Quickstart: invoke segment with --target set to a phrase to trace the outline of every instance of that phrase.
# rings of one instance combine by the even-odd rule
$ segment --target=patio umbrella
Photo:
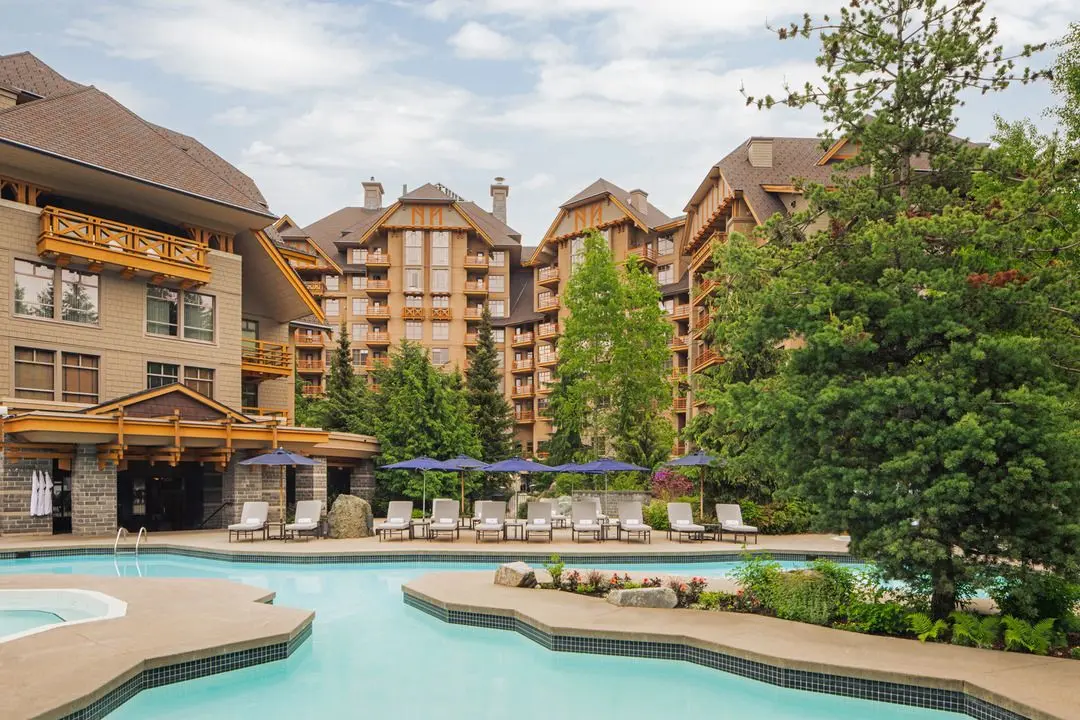
[[[665,467],[706,467],[716,462],[717,458],[702,451],[698,450],[686,456],[669,461],[663,464]],[[704,514],[703,506],[704,490],[703,485],[705,472],[703,468],[699,474],[700,488],[699,505],[699,509],[702,515]]]
[[[273,451],[240,461],[239,465],[253,465],[276,466],[282,468],[279,473],[279,492],[280,518],[281,522],[285,522],[285,474],[284,467],[291,466],[311,466],[317,464],[315,460],[299,454],[293,453],[279,447]]]
[[[583,472],[591,474],[603,474],[605,481],[605,487],[604,491],[606,496],[608,490],[608,474],[612,472],[620,472],[639,471],[650,472],[649,468],[607,458],[602,458],[578,466],[577,472]]]
[[[459,471],[461,486],[461,504],[460,511],[464,517],[466,512],[465,507],[465,471],[483,468],[488,464],[463,454],[460,454],[455,457],[442,462],[440,469],[447,470],[454,470]]]
[[[481,468],[486,472],[526,473],[537,472],[551,472],[551,467],[533,461],[521,458],[510,458]]]
[[[423,479],[422,517],[426,519],[426,471],[443,469],[441,462],[425,456],[419,457],[383,466],[377,469],[386,470],[421,470]]]

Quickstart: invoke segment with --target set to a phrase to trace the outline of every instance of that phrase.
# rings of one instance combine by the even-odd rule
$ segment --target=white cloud
[[[515,54],[515,46],[509,38],[481,23],[471,21],[464,24],[448,41],[459,57],[470,59],[507,59]]]
[[[260,118],[259,114],[242,105],[231,107],[212,116],[212,121],[220,125],[236,127],[248,127],[254,125],[259,122]]]
[[[553,176],[545,172],[537,172],[521,183],[521,187],[529,190],[533,190],[543,188],[549,186],[554,183],[555,179]]]

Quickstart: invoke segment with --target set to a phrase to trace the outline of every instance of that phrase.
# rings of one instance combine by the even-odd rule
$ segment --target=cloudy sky
[[[777,42],[766,28],[809,11],[833,12],[840,0],[177,0],[0,0],[0,54],[28,49],[73,80],[96,85],[149,120],[195,136],[256,179],[275,211],[307,224],[344,205],[362,203],[362,181],[374,175],[392,198],[424,182],[439,182],[488,208],[491,178],[504,175],[511,186],[509,220],[533,245],[551,222],[559,204],[601,175],[629,190],[641,186],[666,213],[677,215],[709,166],[750,135],[816,135],[820,127],[811,113],[745,109],[739,87],[760,94],[815,77],[816,46],[809,41]],[[1053,39],[1075,17],[1074,0],[990,0],[1007,45]],[[975,98],[963,112],[960,132],[978,139],[991,130],[993,115],[1038,117],[1051,99],[1045,87],[1030,87],[989,98]]]

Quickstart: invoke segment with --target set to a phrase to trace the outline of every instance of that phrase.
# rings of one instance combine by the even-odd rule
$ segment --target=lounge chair
[[[622,539],[624,532],[628,541],[633,537],[637,537],[651,544],[651,532],[652,528],[644,523],[642,505],[640,501],[626,501],[619,504],[618,539]]]
[[[248,501],[243,504],[240,522],[228,525],[228,541],[231,542],[234,533],[239,541],[241,535],[247,535],[253,542],[255,533],[261,533],[264,540],[268,538],[268,529],[267,520],[269,508],[269,503],[264,501]]]
[[[529,502],[527,520],[524,531],[524,538],[527,542],[532,535],[546,535],[548,542],[553,541],[553,527],[551,503],[547,502]]]
[[[568,517],[565,515],[558,512],[558,502],[550,502],[551,510],[551,520],[553,528],[565,528],[568,524]]]
[[[499,540],[505,539],[506,532],[505,527],[506,501],[485,501],[478,503],[479,509],[479,520],[474,529],[475,533],[475,542],[479,542],[487,536],[493,535]]]
[[[684,537],[690,540],[702,540],[705,529],[702,525],[694,524],[691,504],[683,502],[669,502],[667,506],[669,522],[668,537],[670,540],[674,532],[681,543]]]
[[[313,537],[317,535],[320,527],[320,521],[322,510],[322,501],[318,500],[297,501],[294,522],[284,525],[284,539],[294,539],[303,535]]]
[[[571,528],[572,540],[579,540],[582,535],[591,535],[595,541],[603,540],[603,528],[597,515],[597,506],[590,500],[573,502],[572,507],[572,523]]]
[[[387,519],[375,527],[376,534],[381,542],[386,537],[392,538],[394,533],[398,534],[401,540],[405,539],[406,533],[411,534],[413,501],[391,501],[388,506]]]
[[[747,542],[750,535],[754,536],[756,545],[758,541],[758,528],[744,524],[740,504],[725,504],[717,503],[715,507],[718,526],[718,540],[723,540],[723,533],[727,532],[733,534],[733,539],[737,542],[740,535],[744,538],[743,543]]]
[[[437,499],[433,501],[432,512],[432,518],[427,530],[427,536],[430,541],[441,535],[448,535],[453,539],[460,537],[459,512],[459,501],[452,499]]]

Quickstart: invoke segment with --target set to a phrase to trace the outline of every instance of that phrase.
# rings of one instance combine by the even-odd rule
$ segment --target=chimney
[[[752,167],[767,168],[773,167],[773,142],[771,138],[751,138],[749,143],[748,154],[749,163]]]
[[[505,184],[505,178],[501,177],[496,177],[493,184],[490,187],[490,194],[493,199],[492,208],[492,214],[504,223],[507,223],[507,200],[509,192],[509,186]]]
[[[648,193],[641,189],[635,189],[630,192],[630,202],[634,209],[644,215],[648,216],[648,205],[647,201]]]
[[[364,208],[371,210],[382,209],[383,197],[384,190],[382,184],[376,181],[374,177],[370,177],[370,181],[363,182],[364,194]]]

